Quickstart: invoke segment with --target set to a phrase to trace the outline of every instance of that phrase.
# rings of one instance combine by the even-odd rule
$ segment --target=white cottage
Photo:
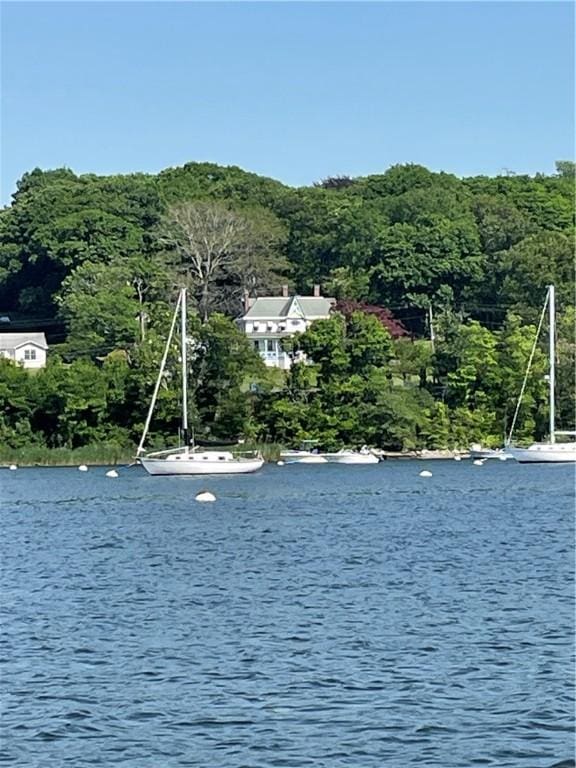
[[[25,332],[17,333],[0,333],[0,356],[10,359],[21,364],[24,368],[33,369],[45,367],[48,347],[44,332]]]
[[[281,340],[307,330],[313,321],[328,318],[332,307],[335,303],[335,298],[327,298],[320,295],[319,286],[315,286],[313,296],[288,295],[288,287],[283,285],[283,295],[279,297],[262,297],[248,300],[247,312],[238,320],[240,327],[252,342],[267,366],[280,368],[285,370],[289,369],[292,363],[291,357],[282,351]]]

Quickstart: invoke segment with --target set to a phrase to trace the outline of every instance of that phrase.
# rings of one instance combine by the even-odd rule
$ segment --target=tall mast
[[[182,287],[181,292],[181,348],[182,370],[182,428],[184,445],[188,445],[188,424],[187,401],[187,358],[186,337],[187,333],[186,324],[186,289]]]
[[[137,451],[137,457],[143,451],[143,447],[146,439],[154,410],[158,394],[161,384],[167,359],[175,329],[182,296],[180,295],[177,302],[172,319],[171,324],[162,359],[158,376],[156,382],[154,391],[148,412],[143,432]]]
[[[549,332],[549,392],[550,442],[555,444],[555,289],[554,285],[549,285]]]

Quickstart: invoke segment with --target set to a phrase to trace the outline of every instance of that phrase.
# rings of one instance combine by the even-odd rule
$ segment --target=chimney
[[[315,297],[320,297],[320,285],[318,284],[314,284],[313,295]]]
[[[249,293],[247,290],[244,290],[243,295],[243,303],[245,313],[246,311],[247,313],[250,308],[252,303],[250,300]]]
[[[288,297],[289,293],[288,292],[288,285],[286,284],[284,285],[282,285],[282,297]]]

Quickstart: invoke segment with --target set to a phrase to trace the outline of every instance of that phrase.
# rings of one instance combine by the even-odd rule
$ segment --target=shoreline
[[[11,466],[19,468],[75,468],[82,464],[88,467],[105,467],[126,469],[138,464],[133,459],[108,461],[102,460],[86,460],[79,457],[72,458],[68,461],[45,461],[41,462],[33,461],[3,461],[0,465],[0,470],[10,470]],[[409,451],[389,451],[374,449],[373,453],[382,461],[432,460],[471,459],[469,451],[459,450],[430,450],[426,449]],[[265,464],[276,464],[276,458],[267,458]]]

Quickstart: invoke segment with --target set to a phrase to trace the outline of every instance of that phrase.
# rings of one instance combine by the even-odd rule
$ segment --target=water
[[[268,466],[254,476],[209,479],[149,477],[139,469],[121,470],[119,479],[105,478],[105,469],[27,469],[0,472],[2,615],[0,640],[1,720],[0,764],[26,768],[82,766],[257,768],[313,766],[317,768],[497,767],[540,768],[573,766],[574,520],[574,468],[567,466],[527,466],[498,461],[483,465],[443,462],[389,462],[374,466]],[[193,496],[204,487],[218,496],[214,504],[196,504]],[[425,466],[434,477],[418,477]]]

